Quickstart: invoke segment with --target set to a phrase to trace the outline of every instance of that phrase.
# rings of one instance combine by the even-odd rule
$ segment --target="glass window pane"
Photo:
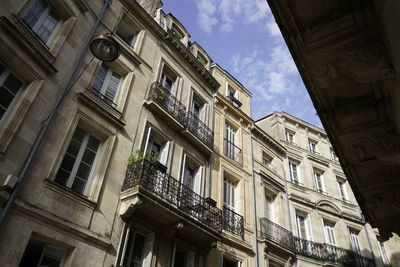
[[[13,94],[3,86],[1,87],[0,88],[0,106],[5,110],[9,107],[15,96],[14,94]]]
[[[79,127],[77,127],[72,138],[80,143],[82,143],[84,137],[86,133],[84,130]]]
[[[140,234],[136,234],[134,246],[132,256],[131,262],[132,261],[140,263],[141,263],[143,255],[143,252],[145,240],[145,236],[144,236]]]
[[[9,75],[4,83],[4,86],[7,88],[15,95],[17,94],[22,85],[22,82],[15,77],[14,75],[10,74]]]
[[[93,89],[94,89],[99,92],[101,92],[101,89],[104,82],[109,68],[108,67],[106,64],[102,63],[102,64],[98,72],[95,80],[93,85]]]
[[[47,6],[45,2],[41,1],[35,1],[31,7],[25,15],[24,15],[23,19],[27,25],[31,27],[32,28],[36,23],[41,15],[44,11],[46,7]]]
[[[77,177],[81,178],[83,180],[87,181],[87,179],[90,173],[91,167],[91,166],[84,164],[86,163],[81,162],[81,163],[78,169],[77,173]]]
[[[55,181],[56,182],[60,184],[65,186],[67,183],[68,179],[70,175],[70,173],[64,170],[60,169],[59,170],[56,176]]]
[[[83,194],[83,193],[86,183],[87,182],[83,181],[76,177],[71,188],[74,191],[78,193]]]
[[[60,168],[61,168],[66,171],[71,172],[71,171],[76,160],[76,157],[73,156],[69,154],[65,154],[63,161]]]
[[[100,141],[94,137],[92,136],[90,136],[87,146],[89,148],[94,152],[97,152],[98,146],[99,148]]]

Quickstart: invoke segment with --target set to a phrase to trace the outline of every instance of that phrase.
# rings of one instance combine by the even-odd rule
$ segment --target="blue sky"
[[[184,25],[191,35],[191,40],[196,41],[208,52],[212,59],[236,77],[253,94],[252,107],[253,119],[258,119],[275,111],[285,111],[304,120],[321,127],[321,124],[295,65],[272,15],[266,0],[164,0],[164,10],[173,14]]]

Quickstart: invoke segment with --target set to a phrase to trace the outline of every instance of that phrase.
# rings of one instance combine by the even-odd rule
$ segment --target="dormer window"
[[[208,62],[208,61],[204,55],[199,52],[197,54],[197,58],[200,63],[205,67],[207,66]]]
[[[239,107],[243,104],[239,101],[238,96],[238,91],[233,88],[228,84],[227,87],[226,97],[235,107]]]
[[[178,39],[182,42],[185,35],[174,23],[171,28],[171,33]]]

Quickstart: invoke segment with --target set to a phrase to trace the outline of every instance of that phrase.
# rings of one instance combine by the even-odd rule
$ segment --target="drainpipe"
[[[254,239],[256,251],[256,266],[259,267],[259,252],[257,236],[258,229],[257,226],[257,217],[256,198],[256,192],[254,168],[254,163],[253,144],[253,136],[251,130],[250,131],[250,144],[251,154],[252,170],[253,190],[253,200],[254,206],[253,204],[254,212],[254,224],[255,232]]]
[[[55,117],[55,115],[59,109],[62,102],[64,98],[67,94],[73,85],[75,76],[77,72],[79,67],[83,60],[89,48],[90,42],[93,37],[96,30],[101,21],[104,17],[107,7],[111,4],[112,0],[105,0],[103,6],[97,19],[88,36],[85,41],[85,45],[74,64],[66,82],[62,90],[61,91],[62,93],[57,102],[55,103],[48,116],[43,122],[40,130],[29,153],[22,166],[18,174],[18,179],[16,184],[11,194],[4,207],[0,216],[0,227],[1,227],[11,207],[15,200],[33,160],[37,154],[49,128]]]

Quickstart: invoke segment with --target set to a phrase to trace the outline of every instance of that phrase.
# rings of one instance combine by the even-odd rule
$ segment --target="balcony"
[[[261,231],[260,235],[262,239],[267,239],[274,242],[282,247],[294,252],[295,250],[295,245],[294,238],[291,232],[287,230],[281,226],[274,223],[268,219],[266,218],[261,218],[260,221]]]
[[[260,224],[261,228],[260,235],[261,238],[272,241],[276,244],[280,245],[281,248],[285,248],[299,255],[312,258],[315,260],[325,262],[331,262],[340,265],[358,267],[374,267],[374,260],[365,257],[354,251],[341,248],[331,245],[323,243],[318,243],[296,237],[288,230],[274,223],[266,218],[260,218]]]
[[[354,251],[341,248],[331,245],[323,243],[318,243],[300,238],[294,237],[295,244],[296,254],[312,258],[319,261],[324,261],[339,264],[346,266],[365,267],[374,267],[375,265],[373,259],[369,259]]]
[[[195,114],[188,110],[187,115],[187,122],[186,126],[189,132],[190,132],[203,142],[206,146],[212,150],[213,149],[214,137],[213,131],[198,118]]]
[[[240,236],[243,240],[244,236],[244,221],[243,216],[240,215],[234,211],[226,207],[223,207],[223,229],[228,231],[235,235],[236,235]]]
[[[214,134],[212,130],[193,113],[187,110],[186,106],[181,103],[170,91],[158,82],[152,84],[147,105],[158,114],[172,122],[171,126],[181,129],[191,142],[204,152],[210,154],[212,153],[214,140]]]
[[[243,163],[243,159],[242,150],[229,140],[225,138],[224,139],[224,155],[229,158],[233,160],[242,165]]]
[[[151,90],[149,96],[149,100],[154,102],[158,104],[162,109],[165,112],[180,124],[183,128],[186,123],[186,107],[173,95],[172,95],[170,91],[158,82],[152,83]]]
[[[242,103],[236,98],[232,95],[229,95],[225,97],[235,106],[239,108],[242,106]]]
[[[135,201],[130,201],[138,194],[140,199],[139,203],[146,203],[138,205],[136,211],[140,210],[162,224],[169,224],[184,220],[194,225],[200,226],[201,230],[211,233],[211,235],[218,235],[222,230],[222,211],[216,207],[213,202],[208,199],[204,198],[166,173],[165,172],[165,167],[159,166],[158,162],[152,162],[144,160],[129,165],[122,188],[122,202],[128,202],[126,206],[131,207]],[[183,228],[189,228],[188,232],[195,236],[194,227],[186,226]],[[198,239],[201,235],[197,234]]]

